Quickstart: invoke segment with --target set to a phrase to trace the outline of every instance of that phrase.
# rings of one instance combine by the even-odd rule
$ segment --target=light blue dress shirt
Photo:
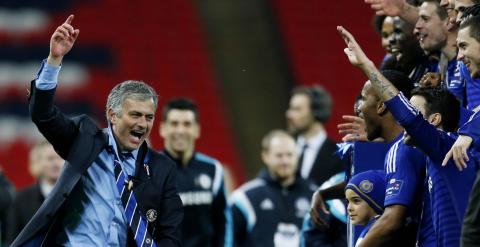
[[[116,184],[114,172],[114,157],[105,148],[95,160],[83,175],[79,182],[81,186],[74,190],[66,204],[66,214],[62,221],[63,226],[63,231],[58,234],[57,239],[57,243],[63,246],[126,246],[128,226],[124,210]],[[44,61],[38,75],[36,82],[36,88],[40,90],[48,90],[56,87],[59,73],[61,67],[53,66]],[[122,165],[123,171],[128,175],[133,175],[135,171],[135,164],[139,149],[132,151],[133,157],[129,157],[123,160]],[[115,151],[115,155],[118,155],[118,149],[111,128],[108,128],[108,145],[112,147]]]

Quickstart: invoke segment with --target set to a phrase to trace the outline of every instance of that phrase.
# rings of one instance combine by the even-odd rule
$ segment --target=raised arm
[[[364,73],[369,79],[372,84],[374,89],[384,102],[385,101],[390,100],[398,94],[398,90],[385,78],[375,66],[373,62],[367,57],[351,33],[350,33],[344,28],[338,25],[337,30],[340,34],[344,40],[347,46],[344,51],[348,58],[351,64],[361,69]]]
[[[58,110],[54,105],[54,96],[57,85],[58,75],[60,71],[60,65],[64,56],[70,51],[80,31],[73,28],[72,23],[74,16],[70,15],[64,23],[55,30],[50,39],[50,51],[46,62],[43,63],[36,79],[32,82],[31,91],[29,98],[29,108],[32,120],[44,136],[54,147],[57,152],[65,159],[69,152],[69,149],[77,132],[77,130],[73,122]]]
[[[76,29],[72,26],[72,22],[74,18],[74,15],[70,15],[65,22],[56,29],[52,36],[50,40],[50,52],[47,60],[48,64],[56,66],[60,66],[61,63],[64,56],[70,51],[74,44],[79,34],[80,30]]]

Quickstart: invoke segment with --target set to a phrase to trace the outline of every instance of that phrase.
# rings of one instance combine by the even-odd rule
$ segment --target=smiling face
[[[194,145],[196,140],[200,135],[200,129],[199,125],[196,120],[195,113],[190,110],[170,109],[166,115],[166,117],[161,126],[160,131],[160,135],[164,138],[165,148],[171,153],[177,155],[181,155],[185,153],[189,153],[194,150]]]
[[[368,205],[368,203],[352,190],[348,188],[345,192],[345,196],[348,203],[347,210],[350,220],[353,225],[366,225],[373,217],[378,214]]]
[[[439,51],[446,44],[447,38],[447,25],[448,17],[442,20],[438,13],[438,8],[442,8],[439,6],[432,2],[424,2],[419,9],[419,18],[415,26],[415,32],[422,48],[422,49],[428,53]]]
[[[296,145],[294,140],[292,137],[285,135],[279,135],[272,137],[268,144],[268,148],[262,151],[262,160],[266,165],[271,175],[280,181],[284,181],[293,177],[294,177],[297,169],[297,158]]]
[[[457,12],[455,9],[455,0],[442,0],[440,4],[442,8],[444,8],[446,11],[448,15],[447,30],[450,32],[454,32],[458,29],[459,25],[459,23],[457,23]]]
[[[391,37],[393,34],[394,28],[394,24],[393,17],[386,16],[382,24],[381,31],[381,40],[382,48],[388,53],[392,52],[391,51],[390,42]]]
[[[117,144],[120,151],[131,151],[137,149],[149,136],[153,125],[155,110],[154,100],[152,98],[148,100],[143,101],[126,98],[122,104],[122,109],[119,114],[115,114],[112,108],[108,110],[108,115]]]
[[[393,36],[391,40],[391,49],[393,54],[398,55],[405,55],[412,51],[413,47],[417,44],[417,40],[415,38],[413,34],[413,27],[398,17],[394,17],[394,32]]]
[[[468,28],[463,28],[459,30],[457,38],[457,45],[459,49],[457,59],[463,61],[467,67],[469,71],[472,78],[480,78],[480,42],[470,35],[470,31],[471,27],[466,27]]]

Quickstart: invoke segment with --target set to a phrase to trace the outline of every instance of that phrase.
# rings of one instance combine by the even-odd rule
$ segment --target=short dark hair
[[[329,92],[325,90],[321,85],[315,85],[310,87],[302,86],[297,87],[292,90],[292,96],[296,95],[301,94],[308,96],[310,103],[310,107],[312,114],[316,120],[322,123],[326,123],[330,117],[332,112],[333,102]]]
[[[477,1],[479,2],[471,6],[465,8],[464,12],[463,12],[461,20],[463,21],[470,17],[479,16],[480,14],[480,0]]]
[[[386,16],[384,15],[379,15],[381,16],[375,15],[372,21],[373,22],[373,26],[376,32],[380,35],[382,34],[382,29],[384,21],[386,18]]]
[[[436,12],[438,16],[439,16],[441,20],[446,20],[444,19],[448,18],[448,13],[446,9],[440,6],[440,1],[438,0],[423,0],[423,3],[429,2],[427,3],[433,3],[436,7]]]
[[[436,113],[440,113],[442,118],[441,125],[443,130],[449,132],[455,132],[457,129],[460,116],[460,103],[456,97],[446,89],[442,88],[428,88],[420,87],[414,89],[411,94],[413,96],[417,95],[423,97],[426,102],[425,108],[427,117],[432,114]]]
[[[167,119],[168,113],[172,110],[176,109],[177,110],[184,110],[191,111],[194,113],[195,119],[198,124],[199,120],[199,114],[198,109],[194,102],[191,99],[187,98],[175,98],[171,100],[164,106],[162,114],[162,120],[164,123]]]
[[[469,28],[470,26],[469,35],[472,37],[478,42],[480,42],[480,16],[473,16],[466,19],[466,20],[462,22],[459,29],[461,30],[462,29]]]
[[[405,97],[410,98],[411,92],[414,88],[414,84],[412,80],[404,73],[396,70],[380,70],[381,74],[395,86],[399,91],[403,93]]]

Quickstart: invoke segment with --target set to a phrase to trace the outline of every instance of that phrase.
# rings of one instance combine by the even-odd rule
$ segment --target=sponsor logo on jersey
[[[195,179],[195,183],[203,189],[210,189],[212,184],[212,179],[206,174],[202,173]]]
[[[387,197],[397,195],[401,190],[403,183],[403,181],[401,180],[390,180],[390,181],[387,187],[386,191],[386,195]]]
[[[179,193],[179,195],[181,199],[184,206],[199,205],[206,205],[211,204],[213,200],[213,196],[211,191],[192,191],[188,192],[185,192]]]
[[[263,210],[272,210],[274,209],[274,205],[272,201],[268,198],[264,199],[260,204],[260,208]]]

